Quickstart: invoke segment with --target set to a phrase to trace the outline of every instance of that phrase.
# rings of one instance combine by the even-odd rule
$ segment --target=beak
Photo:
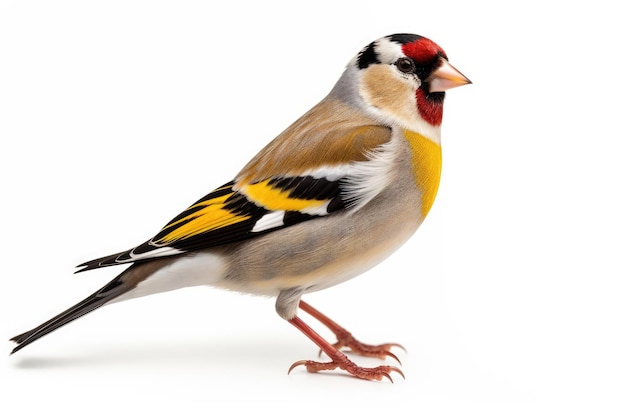
[[[429,83],[429,92],[443,92],[449,89],[467,84],[471,84],[471,81],[455,68],[445,59],[441,58],[441,65],[436,69],[433,72],[426,81]]]

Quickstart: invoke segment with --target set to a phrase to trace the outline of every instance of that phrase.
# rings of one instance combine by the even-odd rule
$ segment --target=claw
[[[404,373],[398,368],[396,367],[392,367],[392,370],[396,372],[405,380],[406,380]]]
[[[385,351],[384,354],[390,357],[396,361],[400,365],[402,365],[401,361],[399,359],[396,355],[389,351]]]
[[[392,347],[397,347],[401,349],[404,353],[408,353],[407,349],[402,345],[397,343],[388,343],[387,346]]]
[[[399,368],[395,367],[387,367],[385,368],[389,368],[389,372],[383,372],[382,371],[381,376],[388,378],[391,383],[394,383],[393,379],[391,377],[390,372],[396,372],[404,379],[406,379],[403,373]],[[383,367],[378,367],[381,368]]]
[[[288,375],[290,374],[292,370],[298,366],[302,365],[306,365],[307,360],[299,360],[301,361],[294,362],[290,367],[288,370]]]

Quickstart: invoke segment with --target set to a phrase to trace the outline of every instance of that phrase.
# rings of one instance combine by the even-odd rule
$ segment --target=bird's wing
[[[273,147],[281,147],[290,137],[286,131],[261,152],[239,175],[237,180],[225,184],[199,200],[169,222],[156,236],[131,250],[86,262],[78,266],[80,272],[107,266],[147,260],[158,257],[170,256],[236,242],[306,221],[343,211],[355,209],[373,197],[372,190],[354,183],[363,172],[360,166],[376,157],[378,149],[390,140],[391,134],[389,128],[378,126],[357,127],[349,126],[344,129],[335,129],[335,136],[327,133],[315,143],[314,149],[323,154],[306,158],[301,157],[313,143],[304,144],[300,147],[292,142],[292,158],[276,161]],[[340,150],[335,143],[339,141],[344,143]]]

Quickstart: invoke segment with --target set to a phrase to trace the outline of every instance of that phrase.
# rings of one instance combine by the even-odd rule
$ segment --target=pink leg
[[[329,362],[319,362],[307,360],[303,360],[293,363],[289,369],[288,374],[296,367],[300,365],[304,365],[308,372],[315,372],[339,368],[358,378],[369,380],[376,380],[380,381],[384,377],[393,382],[390,372],[398,372],[404,379],[404,376],[400,369],[392,366],[380,366],[373,368],[367,368],[358,366],[345,355],[324,339],[305,323],[297,316],[288,321],[297,328],[313,341],[332,360]]]
[[[404,347],[396,343],[388,343],[377,345],[373,345],[365,344],[355,339],[350,332],[345,329],[328,317],[307,303],[301,300],[299,306],[303,310],[319,321],[332,331],[336,336],[338,341],[332,346],[339,350],[343,347],[347,347],[353,352],[358,355],[383,359],[387,357],[391,357],[399,363],[401,363],[397,356],[389,351],[393,347],[398,347],[404,350]]]

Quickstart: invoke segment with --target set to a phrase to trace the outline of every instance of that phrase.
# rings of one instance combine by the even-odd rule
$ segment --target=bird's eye
[[[395,64],[400,71],[404,73],[411,73],[415,71],[415,65],[412,59],[406,58],[403,57],[398,59]]]

